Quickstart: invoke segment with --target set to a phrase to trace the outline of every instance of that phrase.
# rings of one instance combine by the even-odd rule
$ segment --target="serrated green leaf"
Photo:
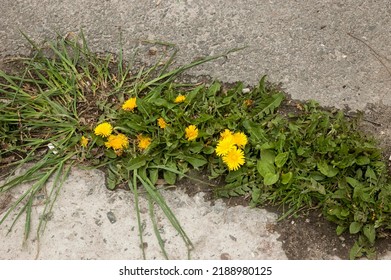
[[[270,142],[266,142],[262,144],[260,148],[262,151],[265,150],[274,149],[276,145],[275,144],[275,143]]]
[[[194,168],[198,168],[208,163],[207,162],[207,161],[203,156],[199,155],[195,155],[191,156],[178,156],[178,158],[182,159],[190,163]]]
[[[354,245],[352,247],[349,253],[349,257],[352,261],[353,260],[362,256],[363,254],[363,247],[359,245],[357,241],[356,241]]]
[[[368,165],[365,175],[365,177],[370,179],[374,181],[378,180],[377,179],[377,176],[373,169],[371,169]]]
[[[355,179],[350,177],[347,177],[345,178],[348,184],[354,188],[363,188],[363,186],[360,182]]]
[[[289,154],[288,152],[282,152],[284,153],[279,153],[275,158],[275,163],[278,168],[281,168],[286,162],[288,160]]]
[[[156,98],[150,101],[153,105],[155,105],[159,107],[172,108],[173,106],[173,104],[169,102],[165,99],[161,98]]]
[[[112,178],[107,178],[106,180],[107,188],[111,190],[114,190],[116,186],[116,181],[111,179]]]
[[[267,77],[265,74],[260,80],[258,88],[258,90],[261,95],[266,94],[266,81]]]
[[[131,171],[139,168],[145,165],[146,163],[146,159],[143,157],[138,157],[130,160],[126,163],[125,168],[129,171]]]
[[[362,166],[363,165],[368,165],[370,163],[370,159],[366,156],[360,156],[356,158],[356,162],[357,164]]]
[[[199,85],[201,86],[198,86],[191,91],[186,95],[186,99],[185,101],[186,103],[190,103],[198,94],[203,94],[199,92],[201,91],[200,90],[204,88],[204,85]]]
[[[275,154],[274,151],[270,150],[262,150],[261,153],[261,160],[269,163],[273,165],[274,165],[275,158]]]
[[[200,153],[200,152],[204,147],[204,145],[202,143],[198,142],[192,142],[189,148],[189,150],[193,153]]]
[[[336,234],[339,235],[340,235],[346,231],[347,227],[345,226],[338,225],[336,229]]]
[[[208,155],[213,154],[215,150],[214,147],[210,146],[206,146],[204,147],[203,147],[202,151],[203,153]]]
[[[279,107],[281,103],[284,99],[284,94],[280,92],[276,93],[271,96],[265,96],[265,98],[260,102],[259,106],[263,107],[262,108],[254,117],[255,118],[261,118],[272,113]]]
[[[174,185],[175,184],[177,175],[174,173],[170,171],[166,170],[164,170],[163,173],[163,177],[167,184],[172,185]]]
[[[333,177],[337,175],[338,173],[338,169],[333,167],[329,165],[325,162],[318,162],[317,165],[318,168],[321,173],[328,177]]]
[[[311,183],[307,185],[309,190],[318,192],[323,195],[325,195],[326,194],[325,189],[325,187],[321,184],[319,183],[315,180],[311,178],[311,180],[310,178]]]
[[[376,231],[373,224],[368,224],[363,227],[363,232],[364,234],[367,238],[372,245],[375,241],[376,235]]]
[[[310,178],[314,179],[314,180],[319,182],[320,181],[326,180],[324,179],[326,178],[321,172],[315,171],[313,172],[312,172],[309,174]]]
[[[151,181],[152,185],[155,185],[158,179],[158,171],[160,171],[156,168],[151,168],[148,170],[149,176],[149,180]]]
[[[220,87],[221,87],[220,83],[216,81],[217,82],[215,82],[208,88],[207,95],[208,97],[212,97],[215,96],[218,91],[220,91]]]
[[[278,180],[279,178],[279,174],[267,173],[264,177],[264,185],[268,186],[271,185],[275,184]]]
[[[291,180],[293,177],[293,173],[291,172],[287,172],[289,173],[282,174],[281,177],[281,183],[284,184],[288,184]]]
[[[344,218],[349,216],[350,215],[350,211],[345,208],[341,210],[340,215],[340,216]]]
[[[233,191],[229,191],[229,193],[228,193],[230,197],[236,197],[240,195],[236,190],[231,190]]]
[[[359,232],[360,231],[362,227],[362,223],[360,223],[355,221],[351,223],[349,227],[349,231],[351,234],[355,234]]]
[[[106,149],[104,153],[105,153],[105,154],[108,158],[113,159],[117,158],[117,156],[115,152],[113,151],[115,150],[110,149]]]
[[[254,188],[251,194],[252,200],[253,202],[257,202],[260,196],[261,192],[259,188]]]
[[[106,179],[107,187],[112,190],[118,185],[122,178],[121,175],[121,165],[111,164],[111,162],[108,166]]]
[[[210,120],[214,119],[214,116],[213,115],[202,113],[204,114],[201,114],[194,120],[191,122],[195,125],[202,124],[208,122]]]
[[[296,153],[298,153],[296,154],[300,156],[304,155],[304,154],[306,151],[307,150],[302,147],[298,147]]]
[[[276,174],[274,164],[272,164],[269,162],[265,161],[261,159],[257,161],[257,170],[262,177],[265,177],[267,173],[268,174],[270,173],[272,174]]]
[[[251,120],[245,119],[242,124],[243,126],[246,130],[246,134],[249,134],[250,136],[249,140],[254,144],[261,143],[263,143],[267,141],[266,133],[258,123],[250,121]]]
[[[238,180],[238,181],[242,179],[243,178],[243,174],[242,170],[239,169],[239,170],[229,172],[226,177],[225,180],[228,183],[234,182],[234,181]]]

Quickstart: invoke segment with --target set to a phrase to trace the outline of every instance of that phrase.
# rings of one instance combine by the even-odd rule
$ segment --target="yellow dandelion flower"
[[[238,146],[240,148],[244,148],[245,146],[248,142],[247,136],[242,132],[236,132],[238,133],[234,133],[233,136],[234,144]]]
[[[244,106],[245,105],[248,107],[252,106],[254,102],[254,101],[250,99],[246,99],[244,102]]]
[[[196,139],[198,136],[198,128],[194,125],[189,125],[185,130],[186,136],[185,136],[188,141],[192,141]]]
[[[228,152],[236,146],[233,145],[235,145],[233,136],[231,135],[232,136],[228,136],[223,139],[219,141],[216,147],[216,154],[219,156],[223,156],[227,155]]]
[[[159,127],[163,129],[166,128],[167,124],[163,118],[159,118],[157,121]]]
[[[241,165],[243,165],[245,162],[244,154],[243,150],[233,147],[228,153],[222,157],[223,162],[225,163],[230,171],[234,171],[239,169]]]
[[[107,142],[105,142],[105,146],[108,148],[112,148],[117,151],[121,151],[124,149],[128,148],[129,144],[129,141],[127,137],[123,134],[120,133],[116,135],[110,135]]]
[[[106,137],[110,136],[113,130],[113,128],[110,123],[105,122],[100,124],[95,128],[94,133],[95,135],[100,136]]]
[[[137,137],[138,141],[139,141],[138,145],[139,149],[144,150],[148,148],[151,143],[151,138],[146,136],[144,136],[141,134],[140,133]]]
[[[84,136],[82,136],[80,141],[80,145],[83,147],[87,147],[89,140],[89,139]]]
[[[224,131],[220,133],[220,140],[222,140],[228,137],[233,135],[233,134],[229,129],[225,129]]]
[[[136,97],[132,97],[134,98],[130,98],[126,101],[124,103],[122,106],[122,109],[126,111],[133,111],[137,106],[136,101]]]
[[[179,94],[175,99],[174,102],[177,103],[181,103],[185,101],[186,97],[183,95]]]

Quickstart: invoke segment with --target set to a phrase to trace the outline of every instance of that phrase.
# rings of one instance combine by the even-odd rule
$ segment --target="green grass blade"
[[[143,228],[141,223],[141,219],[140,212],[138,195],[137,182],[137,170],[134,170],[133,175],[133,184],[129,179],[128,184],[131,191],[132,189],[134,196],[134,203],[136,214],[138,228],[140,243],[140,247],[142,251],[142,252],[143,259],[146,259],[143,237]]]
[[[149,180],[146,181],[138,175],[136,174],[137,178],[142,184],[148,193],[151,197],[159,206],[161,208],[168,219],[177,232],[179,233],[185,244],[189,253],[193,248],[193,245],[191,241],[184,230],[183,229],[173,213],[166,203],[164,199],[157,189],[153,186]]]
[[[154,204],[150,195],[148,195],[148,201],[150,218],[152,222],[155,235],[158,241],[160,247],[163,254],[166,259],[169,259],[167,252],[166,253],[164,242],[162,238],[158,228],[157,223],[155,216],[154,209]]]

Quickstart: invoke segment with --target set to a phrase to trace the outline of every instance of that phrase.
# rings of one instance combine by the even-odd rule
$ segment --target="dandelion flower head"
[[[222,157],[223,162],[225,163],[230,171],[234,171],[239,169],[241,165],[243,165],[245,162],[244,154],[243,150],[239,149],[238,148],[234,146],[227,154]]]
[[[244,102],[244,104],[248,107],[249,107],[253,105],[254,101],[250,99],[246,99]]]
[[[244,148],[245,146],[248,142],[247,136],[242,132],[237,132],[233,134],[233,138],[234,144],[238,146],[240,148]]]
[[[234,142],[234,137],[231,135],[230,135],[218,141],[218,143],[215,150],[217,155],[220,156],[225,156],[230,150],[234,148],[235,143]]]
[[[110,123],[105,122],[100,124],[95,128],[94,133],[95,135],[100,136],[106,137],[110,136],[113,130],[113,128]]]
[[[163,118],[160,118],[156,121],[158,122],[158,126],[163,129],[166,128],[167,124]]]
[[[189,125],[185,130],[186,135],[185,136],[188,141],[192,141],[196,139],[198,136],[198,128],[194,125]]]
[[[174,102],[177,103],[181,103],[185,101],[186,97],[183,95],[179,94],[175,99]]]
[[[121,150],[128,148],[129,144],[129,140],[128,139],[124,134],[119,133],[116,135],[110,135],[107,142],[105,142],[105,146],[108,148],[112,148],[115,150]]]
[[[82,136],[80,141],[80,145],[83,147],[87,147],[89,140],[87,137],[83,136]]]
[[[233,134],[229,129],[225,129],[224,131],[220,133],[220,140],[222,140],[233,135]]]
[[[138,141],[138,145],[139,149],[144,150],[148,148],[151,143],[151,138],[146,136],[144,136],[141,134],[140,133],[137,137]]]
[[[122,106],[122,109],[126,111],[133,111],[137,106],[136,101],[136,97],[132,97],[133,98],[129,98],[127,101],[126,100]]]

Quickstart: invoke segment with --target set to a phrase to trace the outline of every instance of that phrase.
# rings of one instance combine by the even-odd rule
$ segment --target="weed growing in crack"
[[[187,69],[228,54],[206,58],[170,71],[168,65],[156,65],[133,74],[120,55],[98,56],[89,50],[83,36],[80,42],[62,39],[50,44],[48,55],[31,41],[36,53],[32,58],[24,60],[24,72],[20,75],[10,75],[0,70],[0,115],[2,121],[0,127],[0,164],[11,171],[28,163],[34,163],[24,174],[6,180],[0,188],[0,192],[4,193],[24,182],[34,181],[31,188],[12,204],[1,218],[0,225],[16,208],[21,206],[16,219],[26,212],[25,236],[29,234],[33,197],[44,188],[50,177],[55,178],[43,215],[50,211],[72,165],[81,164],[96,168],[106,168],[108,189],[125,186],[135,195],[135,209],[139,209],[138,198],[142,187],[149,201],[150,218],[157,229],[153,205],[158,205],[181,236],[189,253],[192,247],[191,241],[160,193],[156,184],[160,177],[169,185],[186,176],[190,169],[206,169],[211,179],[224,177],[225,186],[211,186],[217,197],[250,196],[252,206],[269,204],[285,204],[290,208],[281,218],[312,207],[321,208],[325,218],[335,223],[337,234],[347,231],[358,236],[349,257],[373,256],[373,246],[378,232],[391,228],[391,185],[380,151],[373,140],[361,134],[357,128],[357,121],[345,117],[343,111],[326,111],[313,102],[300,104],[290,113],[283,112],[284,94],[277,88],[267,84],[264,76],[257,86],[248,91],[241,82],[226,87],[216,80],[210,84],[184,84],[174,81],[176,77]],[[163,253],[168,258],[160,232],[154,230]],[[137,210],[140,241],[143,245],[140,214]],[[41,236],[46,222],[41,219],[37,235]]]

